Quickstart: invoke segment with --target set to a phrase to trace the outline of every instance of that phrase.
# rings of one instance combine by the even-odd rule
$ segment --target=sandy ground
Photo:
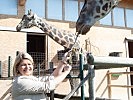
[[[0,80],[0,98],[1,98],[6,91],[10,88],[12,84],[12,80]],[[1,100],[2,99],[0,99],[0,100]]]

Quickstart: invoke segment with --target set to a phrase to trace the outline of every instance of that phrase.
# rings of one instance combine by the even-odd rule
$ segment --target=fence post
[[[38,69],[38,79],[40,76],[40,62],[38,65],[37,71]]]
[[[52,74],[53,70],[53,62],[49,62],[50,68],[50,74]],[[50,91],[51,96],[50,94],[50,100],[54,100],[54,90]]]
[[[0,60],[0,79],[2,76],[2,64]]]
[[[83,63],[84,65],[83,59],[83,55],[81,54],[83,53],[79,54],[80,60],[80,80],[82,81],[84,77],[83,68]],[[81,100],[85,100],[84,95],[84,83],[81,87]]]
[[[108,92],[108,96],[110,100],[112,98],[111,85],[111,75],[109,71],[107,73],[107,82]]]
[[[11,65],[11,56],[9,56],[8,59],[8,77],[10,77],[10,73]]]
[[[94,82],[95,73],[94,64],[94,58],[91,53],[88,53],[87,55],[88,59],[87,57],[88,68],[88,72],[89,78],[88,77],[89,91],[89,96],[90,100],[95,100],[95,95]]]

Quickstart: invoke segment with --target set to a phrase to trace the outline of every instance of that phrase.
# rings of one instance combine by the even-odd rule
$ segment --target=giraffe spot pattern
[[[58,36],[61,38],[63,38],[63,36],[58,30]]]
[[[42,24],[41,24],[43,28],[45,25],[43,22]]]
[[[55,41],[59,41],[60,39],[57,37],[55,37]]]
[[[55,31],[57,31],[54,27],[53,29],[53,34],[58,33]]]
[[[111,8],[111,3],[110,1],[109,8]]]
[[[100,13],[100,6],[97,6],[96,8],[96,12],[99,13]]]
[[[54,35],[53,36],[52,32],[49,32],[49,36],[53,39]]]
[[[106,3],[102,8],[102,10],[107,11],[108,9],[108,3]]]
[[[73,42],[75,41],[71,38],[69,38],[70,43],[71,42]]]
[[[68,43],[69,41],[68,36],[65,36],[64,38]]]
[[[105,13],[100,14],[103,16],[105,16]]]
[[[68,34],[69,37],[73,37],[72,34]]]
[[[103,0],[101,0],[98,2],[102,5],[103,4]]]
[[[61,45],[64,45],[62,46],[66,45],[66,42],[64,40],[61,40]]]
[[[100,18],[100,15],[97,15],[93,18],[97,19]]]

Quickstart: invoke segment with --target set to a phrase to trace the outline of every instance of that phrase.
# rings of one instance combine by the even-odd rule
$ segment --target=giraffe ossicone
[[[117,6],[120,1],[123,1],[121,0],[85,0],[84,4],[80,12],[78,19],[76,23],[76,33],[77,31],[79,35],[80,34],[85,35],[96,22],[106,16],[113,8]]]

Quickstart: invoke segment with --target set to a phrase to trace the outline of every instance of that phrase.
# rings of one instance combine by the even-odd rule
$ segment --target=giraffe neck
[[[38,26],[36,26],[42,30],[42,31],[46,33],[46,35],[47,35],[51,38],[56,42],[62,46],[66,48],[70,48],[70,50],[73,46],[75,42],[76,36],[75,34],[71,33],[68,31],[64,30],[60,30],[55,27],[50,25],[45,22],[39,22]],[[79,44],[77,41],[75,45],[76,46],[79,48]]]

